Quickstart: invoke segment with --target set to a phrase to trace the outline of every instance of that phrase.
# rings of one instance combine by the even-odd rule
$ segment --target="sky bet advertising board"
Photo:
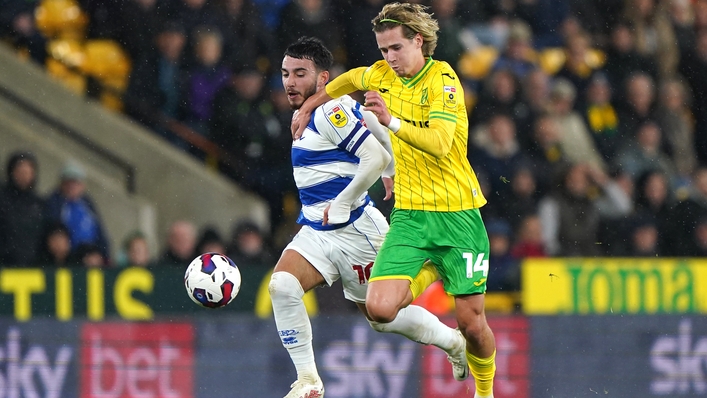
[[[17,398],[58,397],[85,398],[140,398],[283,397],[296,377],[294,368],[276,333],[273,320],[261,320],[249,315],[230,317],[199,316],[188,320],[168,320],[156,322],[58,322],[47,318],[18,323],[13,320],[0,320],[0,397]],[[313,319],[314,347],[320,374],[325,382],[327,397],[388,398],[418,398],[473,397],[473,381],[455,382],[445,354],[437,348],[422,346],[397,335],[374,332],[360,315],[332,317],[320,316]],[[498,342],[496,398],[529,397],[529,369],[527,319],[520,317],[490,318]]]

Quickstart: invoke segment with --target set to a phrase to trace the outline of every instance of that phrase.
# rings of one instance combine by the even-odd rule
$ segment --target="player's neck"
[[[418,59],[415,64],[415,67],[410,71],[409,75],[403,76],[407,79],[413,78],[415,76],[423,69],[427,62],[429,58],[430,57],[425,57],[423,56]]]

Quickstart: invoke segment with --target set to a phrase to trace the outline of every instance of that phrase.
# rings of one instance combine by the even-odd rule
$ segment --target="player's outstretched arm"
[[[375,183],[388,163],[390,162],[391,157],[374,137],[369,135],[363,141],[355,154],[360,159],[356,174],[353,179],[345,189],[341,191],[331,204],[327,213],[325,210],[324,224],[337,224],[344,223],[349,220],[352,204],[353,202]]]

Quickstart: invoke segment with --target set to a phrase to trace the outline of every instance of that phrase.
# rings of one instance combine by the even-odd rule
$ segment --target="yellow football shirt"
[[[327,94],[334,98],[359,90],[376,90],[381,94],[391,114],[401,120],[401,129],[391,137],[396,164],[395,191],[396,198],[395,207],[401,209],[446,212],[479,208],[486,203],[476,176],[471,167],[467,158],[468,123],[463,90],[457,75],[448,63],[428,58],[424,67],[413,78],[399,78],[383,59],[368,67],[355,68],[339,76],[326,86]]]

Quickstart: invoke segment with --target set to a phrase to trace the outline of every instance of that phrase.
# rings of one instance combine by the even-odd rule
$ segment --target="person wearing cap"
[[[70,233],[71,247],[73,251],[82,244],[92,244],[98,247],[104,258],[109,259],[109,244],[104,230],[102,221],[95,204],[86,191],[86,173],[82,166],[74,162],[68,162],[61,172],[59,185],[47,200],[45,211],[47,221],[52,222],[60,221],[66,226]]]
[[[366,309],[371,319],[384,327],[400,321],[399,314],[414,307],[409,305],[430,284],[414,284],[428,258],[434,265],[429,279],[434,280],[440,275],[447,293],[455,297],[457,329],[467,343],[459,350],[447,351],[455,379],[461,382],[473,374],[476,389],[475,398],[493,397],[496,348],[494,335],[486,320],[484,295],[489,274],[489,243],[480,210],[487,203],[476,176],[467,158],[468,120],[463,87],[457,74],[447,62],[434,60],[432,56],[437,45],[439,25],[423,5],[407,3],[389,3],[372,21],[374,34],[383,59],[370,66],[351,69],[334,79],[304,102],[293,119],[293,138],[299,139],[309,123],[316,107],[330,100],[360,90],[366,91],[364,110],[372,112],[380,124],[388,128],[395,161],[395,207],[391,214],[390,229],[372,267],[366,299]],[[432,315],[419,312],[407,322],[423,321],[427,326],[439,321]]]
[[[41,241],[44,201],[35,191],[38,162],[31,152],[16,152],[10,156],[7,166],[7,185],[0,190],[0,264],[18,266],[30,265],[35,262]]]

